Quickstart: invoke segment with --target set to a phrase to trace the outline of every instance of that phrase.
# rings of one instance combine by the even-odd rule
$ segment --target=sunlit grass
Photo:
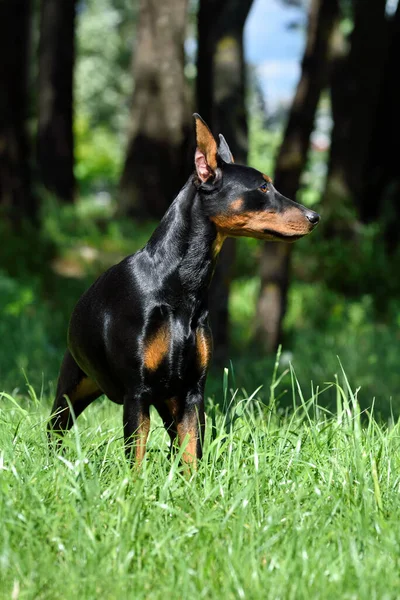
[[[232,377],[225,376],[219,406],[209,402],[203,462],[189,479],[180,470],[179,455],[170,462],[167,457],[167,437],[158,418],[153,418],[147,457],[140,472],[129,470],[123,454],[121,409],[105,400],[96,402],[78,421],[78,426],[67,435],[64,453],[57,454],[48,450],[45,430],[49,407],[48,398],[38,398],[30,388],[30,401],[23,406],[7,393],[0,398],[0,494],[2,525],[0,537],[1,598],[214,598],[396,598],[400,582],[399,518],[400,450],[399,424],[379,425],[369,413],[361,414],[355,393],[340,370],[340,385],[335,383],[336,410],[332,415],[318,403],[325,391],[301,389],[290,367],[292,409],[284,411],[278,406],[283,372],[277,365],[269,388],[249,393],[231,388]]]
[[[374,321],[368,297],[346,298],[315,279],[293,280],[285,326],[286,338],[279,364],[252,345],[252,325],[257,297],[256,248],[250,244],[239,247],[238,271],[231,298],[233,353],[221,386],[221,369],[214,364],[208,380],[207,429],[203,462],[190,480],[181,473],[179,455],[171,462],[167,459],[167,437],[158,418],[154,417],[146,460],[140,472],[129,470],[123,452],[121,409],[103,398],[89,408],[66,438],[64,453],[49,452],[45,430],[57,374],[65,347],[68,318],[77,299],[105,264],[141,246],[151,231],[107,219],[98,203],[91,201],[46,214],[45,243],[39,237],[7,239],[0,270],[1,321],[0,327],[0,413],[0,598],[179,598],[397,598],[400,581],[399,466],[398,394],[400,378],[398,359],[400,344],[396,321]],[[79,277],[54,272],[52,248],[56,248],[61,267],[72,263],[83,271]],[[304,251],[301,267],[316,260],[311,249]],[[348,379],[362,390],[353,392],[336,356],[341,357]]]

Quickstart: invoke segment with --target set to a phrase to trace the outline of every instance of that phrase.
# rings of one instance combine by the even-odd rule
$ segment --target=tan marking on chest
[[[147,340],[145,340],[144,347],[144,364],[147,369],[154,371],[157,369],[168,352],[170,344],[170,332],[167,324],[163,324],[156,332],[156,333]]]
[[[227,236],[222,232],[218,229],[217,234],[215,240],[213,241],[212,248],[212,254],[213,258],[216,258],[220,252],[223,244]]]
[[[196,345],[197,361],[199,366],[203,369],[207,367],[211,357],[211,346],[210,337],[205,333],[203,329],[197,329],[196,334]]]

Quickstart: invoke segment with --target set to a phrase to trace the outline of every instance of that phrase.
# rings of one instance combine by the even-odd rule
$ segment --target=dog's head
[[[205,213],[215,224],[220,234],[225,237],[229,236],[233,237],[244,236],[273,241],[294,241],[311,232],[319,222],[319,214],[285,197],[275,189],[269,177],[253,168],[235,164],[228,145],[224,137],[220,134],[218,144],[208,127],[198,114],[194,114],[196,125],[196,137],[197,147],[195,155],[195,162],[198,188],[201,194]]]

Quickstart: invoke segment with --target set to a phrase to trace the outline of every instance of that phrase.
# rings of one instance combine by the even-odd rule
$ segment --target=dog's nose
[[[307,219],[314,225],[315,225],[319,222],[320,218],[319,214],[313,211],[307,211],[306,216]]]

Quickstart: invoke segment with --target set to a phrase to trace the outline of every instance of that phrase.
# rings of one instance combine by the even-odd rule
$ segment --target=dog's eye
[[[265,183],[258,188],[261,192],[266,193],[268,193],[269,192],[268,185]]]

